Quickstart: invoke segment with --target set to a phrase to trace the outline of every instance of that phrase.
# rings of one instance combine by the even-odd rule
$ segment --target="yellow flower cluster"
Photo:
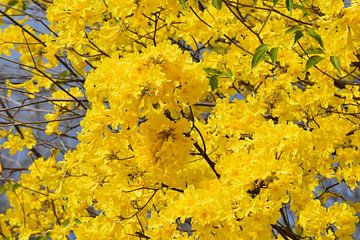
[[[6,140],[1,146],[6,149],[9,149],[10,154],[14,154],[17,152],[21,151],[25,148],[30,149],[36,145],[36,140],[33,135],[31,129],[30,129],[24,128],[26,129],[21,129],[21,132],[15,133],[15,134],[10,131],[6,131],[2,130],[0,134],[0,138],[6,138]]]

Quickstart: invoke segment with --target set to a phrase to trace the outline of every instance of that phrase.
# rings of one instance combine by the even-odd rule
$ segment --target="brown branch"
[[[72,120],[84,117],[84,116],[79,115],[81,116],[75,116],[67,118],[58,119],[42,121],[26,122],[22,122],[12,119],[9,118],[8,120],[12,121],[14,123],[8,123],[8,126],[14,126],[14,127],[18,126],[29,125],[40,124],[53,122],[57,122],[69,120]]]
[[[330,189],[340,184],[338,181],[337,183],[336,183],[324,188],[324,191],[318,196],[313,198],[315,199],[319,199],[324,195],[329,192]]]
[[[13,23],[17,26],[21,28],[22,30],[28,34],[42,45],[45,47],[46,47],[46,43],[40,40],[36,35],[32,33],[22,25],[19,23],[13,18],[0,9],[0,13],[4,15],[7,18]],[[70,73],[77,77],[79,77],[66,63],[61,60],[59,56],[55,54],[56,59],[65,67],[70,71]]]
[[[56,219],[57,226],[58,225],[62,226],[61,225],[61,223],[59,218],[57,214],[54,202],[53,198],[51,201],[52,209],[53,212]]]
[[[201,155],[205,160],[212,170],[218,179],[222,176],[216,171],[215,167],[216,165],[209,157],[199,145],[196,141],[194,144],[194,145],[197,150],[198,150]]]
[[[19,197],[17,193],[15,192],[17,191],[14,191],[15,195],[18,200],[21,207],[22,212],[23,216],[24,226],[25,228],[27,224],[26,218],[26,215],[24,207],[24,204],[21,202]]]
[[[226,0],[224,0],[225,4],[228,2],[234,4],[239,5],[243,7],[251,8],[260,10],[271,11],[280,15],[288,19],[301,24],[309,26],[313,26],[313,24],[301,21],[301,20],[296,19],[281,12],[275,9],[269,8],[267,8],[256,6],[244,4],[237,2]]]
[[[171,190],[182,193],[184,193],[184,190],[178,188],[174,188],[167,185],[168,184],[161,183],[161,187],[163,188],[164,187]]]
[[[226,1],[224,1],[225,4],[231,13],[240,21],[242,25],[246,27],[249,31],[255,35],[261,44],[265,44],[264,43],[259,34],[260,33],[257,33],[249,26],[245,23],[244,19],[236,14],[231,7],[236,7],[234,8],[238,9],[238,6],[235,6],[231,5]]]
[[[191,106],[189,106],[191,117],[190,119],[192,123],[192,129],[195,129],[196,131],[199,135],[201,139],[203,146],[203,148],[201,148],[199,144],[196,142],[193,144],[200,154],[205,160],[212,170],[218,179],[220,178],[220,174],[216,171],[215,167],[216,163],[212,161],[206,152],[206,146],[205,141],[199,129],[196,127],[193,112]]]
[[[29,150],[38,158],[42,156],[41,155],[34,147]],[[15,130],[18,132],[22,140],[23,138],[24,140],[24,136],[22,132],[19,127],[14,125]],[[14,120],[14,118],[10,112],[10,111],[5,110],[5,112],[9,119]],[[0,98],[0,104],[3,109],[7,108],[6,107],[6,106]]]
[[[158,191],[158,189],[155,189],[153,193],[148,200],[142,207],[138,209],[138,211],[133,214],[132,215],[128,217],[118,216],[118,217],[120,220],[121,221],[133,218],[133,217],[138,215],[150,202],[156,194]]]
[[[209,27],[212,28],[212,26],[210,25],[201,18],[191,6],[190,9],[200,21]]]
[[[13,23],[27,33],[36,40],[40,43],[45,47],[46,47],[46,44],[42,41],[35,35],[29,31],[29,30],[25,28],[10,16],[0,9],[0,13],[10,20]]]

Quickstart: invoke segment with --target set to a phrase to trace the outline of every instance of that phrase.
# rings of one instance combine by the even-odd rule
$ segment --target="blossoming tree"
[[[6,79],[1,85],[7,96],[1,99],[1,149],[11,154],[26,150],[33,163],[27,168],[9,168],[5,159],[1,159],[2,191],[8,197],[11,207],[0,216],[0,236],[5,239],[65,239],[71,235],[80,239],[351,239],[358,221],[359,203],[332,190],[339,185],[354,191],[358,188],[360,168],[360,79],[360,1],[354,1],[346,9],[342,0],[242,0],[125,0],[0,0],[1,26],[0,38],[1,61],[13,64],[26,73],[26,77]],[[26,122],[17,118],[17,114],[38,103],[46,103],[50,111],[38,113],[40,121]],[[11,108],[9,101],[17,95],[30,101]],[[62,145],[64,138],[73,138],[79,142],[74,149]],[[70,123],[81,118],[81,131],[72,133]],[[18,180],[11,176],[13,172],[23,172]],[[20,55],[14,60],[14,52]]]

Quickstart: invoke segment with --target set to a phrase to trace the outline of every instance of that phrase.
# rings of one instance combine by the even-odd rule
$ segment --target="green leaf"
[[[62,225],[64,227],[68,226],[70,222],[69,218],[68,220],[67,218]]]
[[[60,77],[61,79],[65,79],[72,74],[67,70],[65,70],[60,73]]]
[[[235,78],[231,70],[229,69],[227,69],[223,74],[223,76],[228,78],[232,80],[236,79]]]
[[[278,1],[279,0],[273,0],[274,6],[276,6],[276,5]]]
[[[2,194],[6,192],[10,189],[11,189],[11,183],[7,182],[6,182],[1,186],[0,190],[0,194]]]
[[[216,9],[220,10],[222,6],[222,0],[212,0],[212,4]]]
[[[294,44],[292,45],[294,45],[304,36],[302,32],[300,31],[296,31],[294,35]]]
[[[285,33],[287,34],[292,33],[294,32],[303,29],[299,26],[294,26],[290,27]]]
[[[305,16],[309,15],[308,10],[307,12],[306,8],[301,5],[297,4],[293,4],[293,8],[296,9],[300,9],[303,13],[304,18]]]
[[[340,62],[339,58],[336,56],[330,56],[330,61],[335,68],[339,71],[341,71]]]
[[[18,2],[18,0],[12,0],[8,2],[8,6],[15,6]]]
[[[14,191],[18,188],[22,186],[21,185],[17,183],[10,182],[6,182],[1,186],[0,190],[0,194],[2,194],[8,191]]]
[[[37,240],[47,240],[51,239],[51,233],[49,232],[47,232],[45,236],[43,235],[38,236],[34,239]]]
[[[78,218],[74,218],[74,222],[77,224],[82,224],[82,223]]]
[[[205,72],[209,75],[220,75],[222,72],[219,70],[215,68],[211,68],[207,67],[209,68],[204,68]]]
[[[208,74],[208,77],[212,92],[218,88],[218,84],[219,78],[223,75],[222,71],[219,70],[214,68],[204,68],[205,72]]]
[[[321,37],[317,32],[316,34],[316,31],[312,29],[310,29],[307,31],[310,36],[318,42],[320,46],[324,49],[324,43]]]
[[[286,6],[289,12],[291,13],[293,9],[294,6],[293,1],[294,0],[286,0]]]
[[[20,187],[22,186],[18,183],[14,183],[12,186],[11,190],[14,191]]]
[[[183,9],[186,10],[187,8],[187,0],[179,0],[180,3]]]
[[[306,71],[317,64],[318,63],[324,59],[323,57],[317,55],[313,55],[315,56],[311,56],[307,61],[306,64],[306,69],[305,69]]]
[[[270,57],[273,64],[275,65],[277,60],[278,51],[278,47],[274,48],[273,47],[270,51]]]
[[[253,5],[255,6],[257,2],[257,0],[253,0]]]
[[[263,44],[261,45],[256,49],[252,59],[252,68],[254,67],[264,60],[265,60],[265,54],[267,50],[268,46],[267,44]]]
[[[28,7],[29,4],[27,0],[24,0],[23,3],[23,7],[22,8],[24,12]]]
[[[213,91],[217,89],[218,87],[218,83],[219,77],[218,75],[214,75],[209,77],[209,82],[211,87],[211,91]]]
[[[307,49],[304,51],[308,54],[323,54],[326,53],[322,50],[324,49],[319,48],[315,48],[311,47]]]

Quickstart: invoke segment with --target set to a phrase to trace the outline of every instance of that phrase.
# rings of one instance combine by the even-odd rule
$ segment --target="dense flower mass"
[[[17,64],[28,75],[21,79],[7,79],[2,84],[9,100],[22,94],[24,107],[35,99],[50,106],[37,122],[14,121],[19,107],[7,107],[1,99],[1,112],[0,147],[13,154],[27,149],[33,163],[27,168],[14,169],[6,167],[5,160],[1,159],[0,170],[1,190],[9,199],[10,207],[0,215],[0,236],[5,239],[64,239],[69,238],[86,239],[352,239],[359,223],[359,199],[350,198],[333,189],[341,188],[351,192],[359,191],[360,155],[360,1],[355,0],[347,7],[342,0],[246,0],[242,1],[222,0],[56,0],[50,1],[0,0],[0,52],[2,60]],[[63,142],[64,137],[78,140],[77,147],[69,148]],[[80,119],[81,132],[73,132],[75,119]],[[13,171],[23,171],[18,180],[13,177]],[[44,137],[52,137],[47,144]]]

